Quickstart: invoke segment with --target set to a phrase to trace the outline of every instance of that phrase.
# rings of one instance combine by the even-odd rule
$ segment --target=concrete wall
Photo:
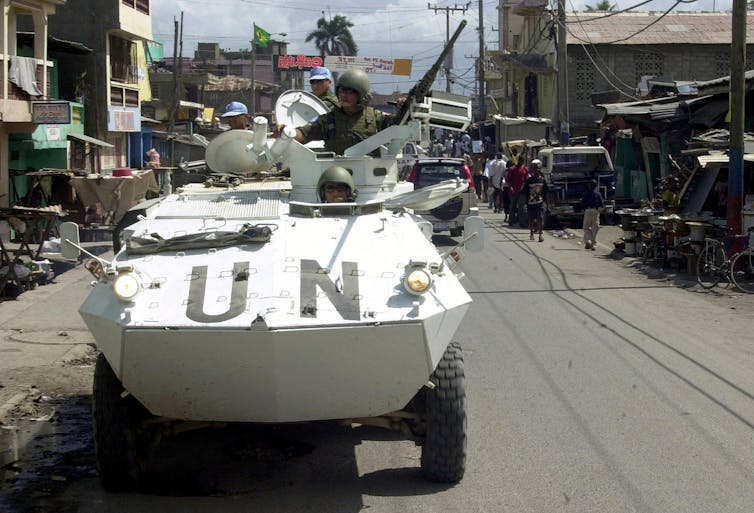
[[[599,45],[587,46],[588,54],[581,45],[569,45],[568,49],[570,116],[572,127],[585,127],[594,126],[594,121],[600,117],[600,112],[591,105],[591,93],[617,89],[631,96],[636,96],[636,89],[642,75],[654,75],[661,76],[669,80],[709,80],[729,75],[729,45],[650,45],[641,47],[626,45]],[[754,61],[754,44],[748,44],[747,49],[747,69],[752,69]]]

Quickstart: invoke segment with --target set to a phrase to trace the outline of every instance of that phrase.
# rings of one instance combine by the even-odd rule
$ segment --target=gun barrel
[[[403,124],[407,119],[407,115],[413,101],[422,101],[425,95],[429,92],[432,85],[443,62],[452,50],[456,41],[467,24],[467,20],[462,20],[438,58],[433,65],[417,83],[412,87],[407,96],[406,100],[397,116]]]

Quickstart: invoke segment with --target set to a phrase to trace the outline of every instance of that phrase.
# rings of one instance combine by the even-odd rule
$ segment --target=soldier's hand
[[[286,125],[282,124],[279,125],[278,124],[272,134],[273,138],[279,138],[282,132]]]

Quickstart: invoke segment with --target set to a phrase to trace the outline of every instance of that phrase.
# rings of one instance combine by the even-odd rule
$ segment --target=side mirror
[[[60,225],[59,231],[61,242],[61,253],[66,260],[78,260],[81,252],[78,246],[80,245],[80,241],[78,225],[73,222],[65,222]]]
[[[484,249],[485,241],[485,221],[483,217],[479,216],[469,216],[464,220],[465,248],[471,252],[480,252]]]

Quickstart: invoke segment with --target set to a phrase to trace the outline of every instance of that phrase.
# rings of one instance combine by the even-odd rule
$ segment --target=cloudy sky
[[[446,11],[427,8],[468,7],[466,11],[450,11],[450,34],[465,17],[468,23],[455,47],[455,72],[458,76],[458,84],[453,91],[462,94],[474,93],[474,59],[480,54],[477,28],[479,24],[479,1],[463,2],[412,0],[364,0],[347,2],[340,0],[309,2],[305,0],[152,0],[154,39],[163,42],[165,56],[173,56],[173,20],[179,20],[183,11],[183,56],[193,56],[197,42],[219,42],[221,48],[233,50],[249,47],[253,22],[271,33],[287,33],[285,37],[272,35],[274,39],[289,42],[288,53],[314,55],[318,53],[313,44],[305,42],[306,35],[316,28],[316,19],[342,14],[354,24],[351,29],[361,57],[408,58],[413,60],[412,77],[395,77],[388,75],[371,75],[374,90],[387,94],[395,90],[407,91],[431,65],[440,53],[446,36]],[[483,0],[484,37],[487,48],[496,49],[498,39],[497,0]],[[731,9],[732,0],[684,0],[675,9],[690,11],[723,11]],[[615,0],[617,9],[628,9],[641,3],[635,10],[650,11],[664,11],[676,2],[671,0]],[[594,5],[599,1],[567,0],[568,10],[583,10],[585,5]],[[444,83],[438,79],[434,88],[444,89]]]

